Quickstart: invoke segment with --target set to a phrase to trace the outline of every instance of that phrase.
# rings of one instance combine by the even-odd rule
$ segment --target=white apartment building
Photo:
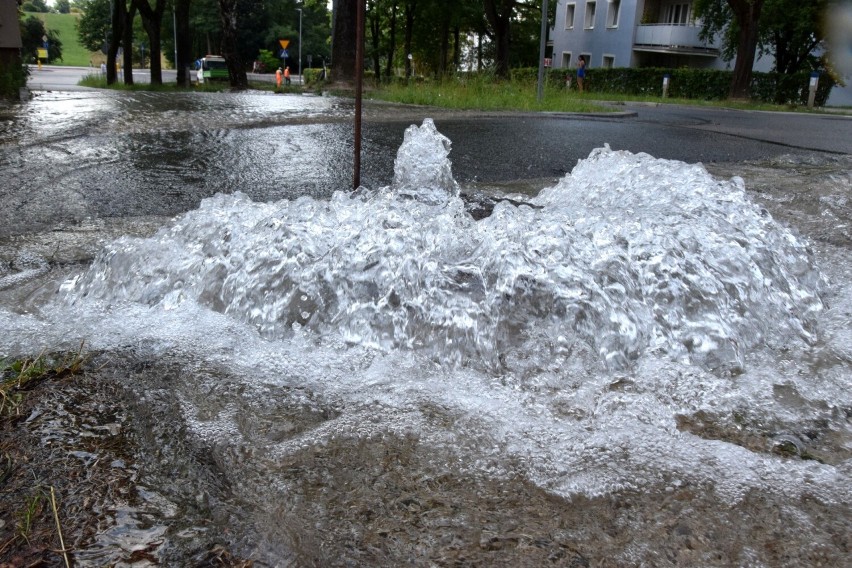
[[[575,68],[579,55],[584,55],[588,68],[641,67],[733,69],[735,61],[725,61],[720,54],[721,41],[718,37],[712,42],[705,42],[700,39],[701,24],[694,15],[694,0],[550,0],[557,2],[555,24],[550,30],[548,50],[554,68]],[[827,105],[852,105],[852,75],[845,77],[846,87],[837,86],[832,89]],[[770,56],[755,59],[754,71],[768,72],[773,68],[774,58]]]
[[[557,68],[575,67],[579,56],[584,54],[588,67],[684,67],[725,69],[733,66],[720,57],[720,42],[707,43],[698,39],[701,28],[693,13],[693,0],[557,0],[555,25],[550,31],[553,66]],[[755,70],[769,70],[772,61],[757,62]]]

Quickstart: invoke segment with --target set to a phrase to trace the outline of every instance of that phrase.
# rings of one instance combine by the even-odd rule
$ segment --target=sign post
[[[670,75],[666,74],[663,77],[662,97],[665,98],[668,96],[668,92],[670,79]]]
[[[815,98],[819,80],[819,71],[815,71],[811,73],[809,85],[809,89],[808,102],[807,104],[808,108],[813,108],[815,102]]]

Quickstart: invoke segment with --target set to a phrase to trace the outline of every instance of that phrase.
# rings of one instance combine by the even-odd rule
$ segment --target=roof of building
[[[0,49],[19,49],[22,47],[18,15],[18,4],[17,0],[0,0]]]

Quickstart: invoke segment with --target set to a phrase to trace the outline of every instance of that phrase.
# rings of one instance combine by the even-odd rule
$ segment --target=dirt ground
[[[2,416],[0,511],[5,511],[0,528],[0,567],[66,566],[56,521],[58,517],[69,565],[150,566],[394,566],[623,566],[625,557],[635,566],[735,566],[751,558],[766,566],[844,566],[850,557],[849,509],[805,498],[793,504],[770,492],[751,492],[736,507],[716,503],[712,487],[663,487],[641,493],[628,491],[595,498],[560,499],[521,477],[503,480],[449,473],[443,464],[453,461],[452,451],[429,448],[415,437],[385,436],[382,440],[344,439],[296,453],[280,469],[291,489],[287,502],[244,504],[222,514],[223,501],[171,518],[151,519],[169,528],[150,542],[128,539],[98,557],[99,533],[107,532],[123,508],[141,507],[138,488],[158,469],[171,471],[175,487],[186,483],[203,492],[211,487],[196,470],[176,468],[170,454],[182,451],[151,447],[149,430],[161,428],[181,430],[179,422],[160,427],[168,409],[141,420],[133,415],[135,393],[115,380],[115,374],[102,370],[95,356],[82,374],[58,379],[47,377],[29,388],[13,415]],[[170,542],[181,526],[213,523],[221,527],[227,515],[239,515],[246,506],[260,509],[276,523],[249,536],[213,531],[201,534],[178,550]],[[166,376],[181,369],[138,361],[123,367],[134,384],[142,376]],[[280,563],[254,562],[233,551],[258,547],[280,551]],[[50,505],[51,489],[57,498],[57,516]],[[216,462],[200,466],[215,471]]]

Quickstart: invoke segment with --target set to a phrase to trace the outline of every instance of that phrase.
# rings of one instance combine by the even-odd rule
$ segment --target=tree
[[[150,83],[156,85],[162,85],[161,40],[162,20],[166,5],[165,0],[156,0],[153,9],[149,3],[149,0],[132,0],[133,5],[139,12],[145,30],[149,39],[149,48],[151,64],[150,67]],[[125,46],[125,50],[130,49],[132,54],[132,34],[130,44]]]
[[[111,31],[107,47],[107,84],[111,85],[115,83],[117,79],[116,62],[118,51],[123,35],[124,28],[127,24],[127,6],[124,0],[115,0],[112,4],[110,16],[111,23],[110,27]]]
[[[774,56],[774,70],[783,75],[791,75],[799,71],[818,68],[820,64],[814,53],[824,39],[824,18],[829,2],[825,0],[812,0],[805,2],[798,0],[698,0],[695,5],[696,15],[703,21],[702,38],[708,40],[718,34],[722,35],[722,54],[725,59],[737,58],[731,89],[731,96],[738,97],[747,96],[755,54]],[[751,27],[744,31],[744,21]]]
[[[732,33],[736,34],[736,39],[729,35],[727,53],[731,54],[730,46],[735,45],[736,60],[729,95],[734,98],[748,98],[750,94],[750,84],[760,33],[759,29],[761,13],[765,0],[697,0],[694,7],[696,17],[703,21],[702,37],[706,40],[713,37],[727,28]]]
[[[405,59],[405,78],[411,77],[413,72],[412,63],[412,59],[413,51],[412,46],[414,27],[415,16],[417,12],[417,0],[404,0],[404,8],[403,12],[405,21],[403,47]]]
[[[50,7],[46,4],[45,0],[29,0],[24,3],[22,7],[23,11],[27,12],[42,13],[47,13],[51,11]]]
[[[389,79],[392,75],[393,71],[394,56],[396,51],[396,31],[397,17],[399,5],[399,0],[389,0],[389,6],[388,33],[386,67],[386,75]]]
[[[27,55],[26,59],[30,60],[34,60],[38,49],[43,47],[44,42],[43,37],[47,36],[48,46],[48,63],[62,59],[62,44],[57,31],[50,29],[46,29],[41,19],[36,16],[31,15],[22,21],[21,28],[22,53]]]
[[[332,53],[331,78],[333,82],[345,85],[351,85],[355,79],[355,54],[357,10],[357,3],[365,0],[335,0],[333,12]],[[407,0],[411,3],[415,0]]]
[[[55,0],[54,7],[58,13],[66,14],[70,13],[70,0]]]
[[[191,47],[190,22],[190,12],[191,0],[175,0],[174,4],[175,12],[175,24],[176,28],[174,33],[177,43],[174,47],[177,60],[173,62],[176,70],[176,81],[178,85],[189,85],[190,79],[187,70],[192,60]]]
[[[80,8],[82,13],[75,24],[80,44],[89,51],[97,51],[105,48],[111,33],[110,10],[111,0],[79,0],[76,5]]]
[[[816,69],[820,62],[813,55],[814,50],[821,44],[825,36],[825,16],[828,6],[828,0],[811,0],[805,3],[798,0],[766,0],[761,18],[759,45],[760,54],[773,54],[775,59],[774,70],[783,74],[793,74],[799,71]]]
[[[511,25],[514,15],[514,11],[517,0],[483,0],[486,15],[490,28],[492,39],[496,46],[495,72],[497,76],[507,78],[509,74],[510,40],[511,36]]]
[[[222,34],[221,51],[228,68],[231,88],[242,89],[248,88],[248,82],[244,63],[240,55],[238,47],[238,0],[219,0],[219,5],[222,28]]]

